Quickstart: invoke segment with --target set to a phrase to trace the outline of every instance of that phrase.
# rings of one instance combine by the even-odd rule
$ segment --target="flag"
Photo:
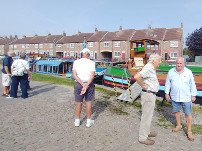
[[[83,48],[83,49],[86,48],[86,37],[84,37]]]

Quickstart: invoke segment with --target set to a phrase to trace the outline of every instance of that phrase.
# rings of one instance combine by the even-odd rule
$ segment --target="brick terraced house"
[[[131,51],[134,51],[131,48],[131,43],[135,41],[140,41],[142,40],[156,42],[154,43],[149,43],[145,42],[145,46],[147,50],[153,51],[157,51],[163,58],[171,60],[175,60],[177,56],[182,56],[183,50],[183,26],[182,23],[180,28],[173,28],[169,29],[165,28],[153,28],[149,25],[148,29],[143,29],[139,30],[133,29],[129,29],[123,30],[121,25],[118,31],[113,32],[103,31],[98,31],[96,27],[94,33],[81,33],[79,30],[77,34],[66,36],[66,32],[61,35],[53,35],[49,34],[46,36],[40,36],[36,35],[32,37],[27,37],[25,36],[21,39],[10,40],[9,42],[5,40],[6,38],[0,39],[0,53],[5,53],[10,49],[15,51],[18,56],[22,52],[26,52],[30,54],[41,54],[51,56],[56,56],[59,58],[65,57],[69,57],[80,58],[84,40],[85,38],[86,42],[86,47],[91,50],[91,58],[96,60],[100,60],[106,58],[112,58],[118,61],[126,61],[130,58],[135,57],[131,55]],[[9,48],[5,49],[7,48],[9,44]]]

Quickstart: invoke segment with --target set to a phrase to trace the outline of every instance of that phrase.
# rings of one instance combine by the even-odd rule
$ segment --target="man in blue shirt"
[[[194,79],[192,72],[188,68],[184,67],[184,60],[182,57],[178,57],[176,63],[176,68],[172,68],[168,73],[165,85],[165,97],[167,101],[171,100],[172,102],[172,109],[175,115],[176,120],[177,124],[176,128],[173,129],[173,132],[177,132],[182,129],[181,120],[181,115],[180,110],[181,112],[181,105],[185,114],[187,125],[187,136],[190,141],[194,141],[194,137],[191,131],[192,119],[191,110],[192,112],[192,102],[195,102],[197,93],[197,91]]]
[[[13,58],[15,55],[16,54],[12,51],[8,51],[8,52],[3,61],[2,77],[3,92],[2,96],[8,96],[10,92],[11,76],[11,66],[13,62],[12,56]]]

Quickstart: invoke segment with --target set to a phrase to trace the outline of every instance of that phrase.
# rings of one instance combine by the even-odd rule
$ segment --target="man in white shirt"
[[[156,137],[157,135],[157,133],[153,132],[150,131],[151,123],[155,106],[156,98],[156,93],[158,92],[159,88],[159,84],[156,73],[156,69],[159,65],[161,60],[159,55],[157,54],[151,54],[149,58],[149,63],[146,64],[141,71],[134,76],[134,77],[138,83],[142,88],[141,98],[142,112],[141,121],[139,131],[139,142],[143,144],[150,145],[152,145],[156,142],[153,140],[147,137]]]
[[[74,61],[72,75],[75,80],[74,92],[76,104],[76,118],[74,123],[77,128],[80,124],[80,115],[82,107],[82,105],[84,97],[85,97],[86,105],[86,110],[87,122],[86,127],[89,127],[93,125],[94,124],[94,120],[91,120],[91,116],[92,104],[91,102],[95,99],[95,87],[93,82],[95,71],[95,62],[94,62],[87,58],[90,56],[90,50],[86,48],[85,48],[81,51],[82,53],[82,58],[78,60]]]
[[[192,102],[195,102],[197,93],[197,91],[194,79],[192,72],[188,68],[184,67],[184,60],[182,57],[178,57],[176,63],[176,68],[172,68],[168,73],[165,85],[165,97],[167,101],[171,100],[172,102],[172,109],[175,115],[176,120],[177,124],[176,128],[173,129],[173,132],[177,132],[182,129],[181,120],[181,115],[180,110],[181,112],[181,105],[185,114],[187,125],[187,136],[190,141],[194,141],[194,137],[191,131],[192,119],[191,111],[192,109]]]

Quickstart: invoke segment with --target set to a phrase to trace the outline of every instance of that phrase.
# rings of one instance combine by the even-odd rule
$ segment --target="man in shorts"
[[[194,137],[191,131],[192,119],[191,110],[192,112],[192,102],[195,102],[197,93],[197,91],[194,79],[192,72],[188,68],[184,67],[184,60],[182,57],[178,57],[176,63],[176,67],[169,70],[166,81],[165,86],[165,97],[167,101],[171,100],[172,102],[172,109],[175,115],[176,120],[177,124],[176,128],[173,129],[173,132],[177,132],[181,130],[182,129],[181,120],[181,115],[180,110],[181,112],[181,106],[182,106],[184,114],[185,114],[187,126],[187,136],[190,141],[194,141]]]
[[[13,58],[15,55],[14,51],[8,51],[8,52],[3,61],[2,77],[3,92],[2,96],[7,96],[5,97],[9,96],[10,91],[11,79],[11,66],[13,62],[12,56]]]
[[[91,119],[92,102],[95,98],[95,87],[93,82],[95,71],[95,62],[87,58],[90,56],[90,50],[86,48],[85,48],[81,51],[82,53],[82,58],[75,61],[74,60],[73,69],[72,75],[75,80],[74,92],[76,104],[76,118],[74,123],[76,127],[80,126],[80,115],[82,107],[82,105],[84,97],[85,97],[86,106],[86,110],[87,122],[86,127],[89,127],[93,125],[94,124],[94,120]]]

